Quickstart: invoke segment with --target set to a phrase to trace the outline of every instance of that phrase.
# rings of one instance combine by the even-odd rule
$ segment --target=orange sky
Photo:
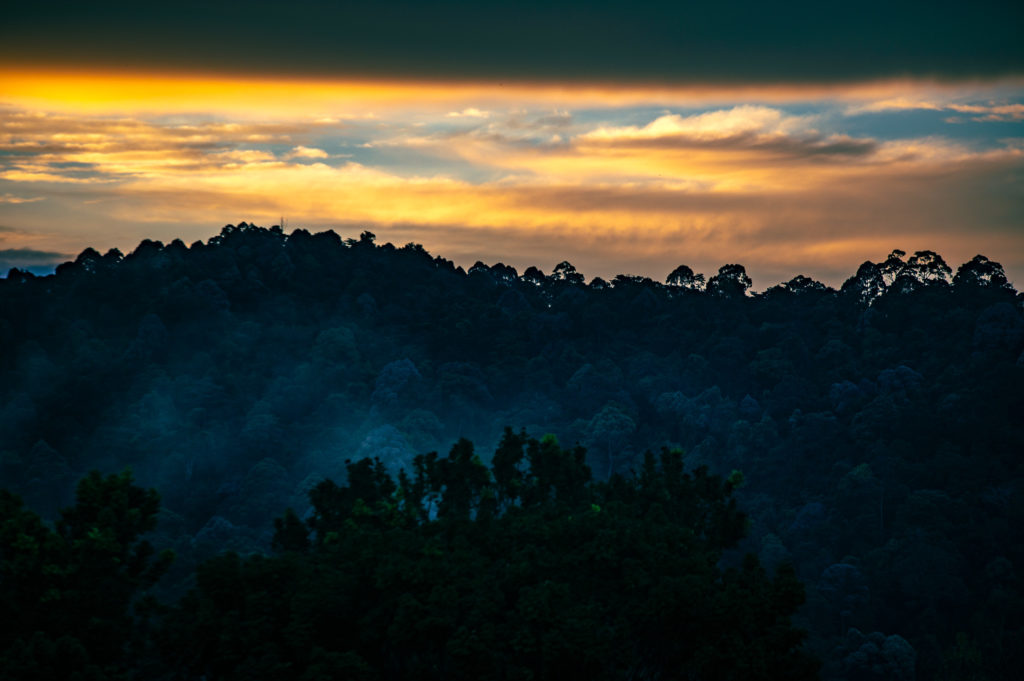
[[[865,259],[880,260],[893,248],[938,250],[955,266],[980,251],[1003,263],[1019,283],[1024,273],[1020,171],[1024,168],[1024,85],[1018,80],[947,83],[897,80],[856,85],[654,88],[611,86],[293,80],[131,73],[8,70],[0,70],[0,266],[25,261],[27,252],[72,255],[84,247],[132,249],[141,238],[207,238],[225,224],[246,220],[268,225],[287,215],[289,226],[334,227],[344,235],[370,228],[383,240],[415,241],[466,266],[476,259],[548,267],[567,258],[590,277],[639,272],[660,279],[680,262],[711,271],[727,261],[744,263],[760,289],[802,272],[838,286]]]

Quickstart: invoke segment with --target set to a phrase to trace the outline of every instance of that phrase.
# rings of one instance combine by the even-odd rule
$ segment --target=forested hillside
[[[241,223],[197,244],[144,242],[132,253],[86,251],[45,278],[14,270],[0,282],[0,484],[25,500],[2,497],[4,589],[23,535],[75,545],[75,485],[92,470],[111,475],[130,467],[138,485],[158,490],[161,508],[141,499],[155,525],[134,521],[124,546],[140,537],[175,556],[124,577],[168,605],[149,607],[161,623],[163,655],[191,637],[201,612],[210,631],[232,628],[216,611],[231,596],[250,602],[268,589],[301,610],[318,590],[350,594],[370,583],[408,589],[420,607],[431,602],[430,567],[419,566],[408,584],[391,573],[370,578],[376,560],[412,561],[447,531],[445,549],[477,566],[492,565],[503,554],[496,538],[543,535],[567,551],[594,551],[595,536],[626,555],[624,520],[604,508],[620,504],[636,517],[663,518],[644,500],[654,475],[691,503],[734,500],[750,521],[700,545],[708,583],[742,591],[768,613],[708,625],[760,631],[734,640],[763,642],[795,668],[807,669],[782,623],[798,602],[791,564],[807,598],[792,621],[810,632],[805,649],[821,659],[824,679],[1001,679],[1024,667],[1024,415],[1024,299],[1009,286],[999,264],[979,256],[954,271],[935,252],[893,253],[878,263],[866,263],[837,291],[802,276],[755,294],[742,265],[729,264],[707,278],[682,264],[663,283],[628,275],[588,281],[567,262],[551,272],[477,263],[468,272],[416,245],[378,245],[370,232],[346,241],[335,234],[260,228]],[[402,659],[384,678],[459,677],[423,642],[457,632],[466,617],[492,627],[456,652],[475,664],[459,673],[516,668],[510,658],[483,654],[520,625],[498,620],[501,607],[453,613],[426,606],[418,617],[449,622],[378,660],[370,646],[322,650],[302,669],[346,670],[354,678]],[[539,453],[544,443],[574,461],[576,497],[558,511],[502,490],[499,455],[511,441]],[[646,654],[610,642],[645,635],[599,613],[621,609],[611,595],[561,621],[566,641],[592,634],[589,650],[613,651],[623,678],[648,678],[682,653],[653,639]],[[520,559],[556,570],[466,582],[493,593],[510,588],[502,579],[541,580],[593,568],[588,562],[538,554]],[[435,477],[436,489],[405,502],[425,453],[452,452]],[[229,640],[187,672],[231,679],[232,649]],[[464,478],[483,480],[463,498],[457,532],[438,505]],[[350,547],[362,581],[326,570],[340,550],[331,541]],[[728,678],[719,659],[685,659],[708,678]],[[652,546],[682,542],[661,520],[650,521]],[[361,631],[392,631],[345,599]],[[536,606],[565,612],[567,595],[536,592]],[[654,589],[643,566],[619,575],[638,590]],[[600,573],[585,588],[606,594],[617,587],[609,573]],[[56,523],[53,538],[27,518],[27,508]],[[321,575],[309,594],[295,586],[306,569]],[[353,469],[376,481],[354,493]],[[459,455],[460,437],[475,442],[475,458]],[[702,476],[718,482],[702,492],[686,487]],[[414,507],[426,514],[403,520],[386,515]],[[526,458],[513,468],[544,477]],[[747,551],[758,555],[769,576],[743,557]],[[535,614],[534,635],[550,617]],[[268,570],[292,574],[275,582]]]

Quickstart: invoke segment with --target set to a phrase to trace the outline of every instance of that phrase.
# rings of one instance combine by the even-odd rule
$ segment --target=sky
[[[0,26],[0,272],[16,266],[44,272],[86,248],[132,250],[143,238],[194,242],[240,221],[356,236],[365,229],[398,246],[413,241],[466,267],[478,260],[544,269],[567,259],[588,277],[639,274],[661,280],[680,263],[711,275],[725,263],[743,263],[760,290],[803,273],[837,287],[865,260],[881,261],[892,250],[935,250],[955,267],[979,253],[1001,262],[1018,288],[1024,284],[1024,11],[1018,3],[865,3],[854,5],[738,3],[553,2],[337,3],[299,1],[142,6],[138,3],[19,3]]]

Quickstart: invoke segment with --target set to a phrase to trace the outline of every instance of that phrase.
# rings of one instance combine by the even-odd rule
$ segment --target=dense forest
[[[865,263],[837,291],[802,275],[756,294],[743,266],[729,263],[707,278],[682,264],[661,283],[637,275],[590,280],[565,261],[551,272],[477,263],[467,271],[417,245],[379,245],[369,231],[354,239],[241,224],[202,243],[144,241],[131,253],[86,251],[48,277],[12,270],[0,283],[0,489],[0,582],[4,627],[0,678],[303,678],[658,678],[1003,679],[1024,667],[1024,461],[1024,297],[1010,287],[999,264],[979,255],[955,271],[930,250]]]

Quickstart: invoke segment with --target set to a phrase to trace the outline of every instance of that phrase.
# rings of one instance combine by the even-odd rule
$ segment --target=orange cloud
[[[28,197],[20,196],[9,193],[0,195],[0,204],[6,203],[9,204],[17,204],[32,203],[45,200],[45,197],[36,196],[32,197]]]
[[[517,238],[549,246],[554,242],[588,259],[611,258],[689,258],[706,262],[725,253],[756,259],[777,269],[803,267],[808,262],[849,267],[850,259],[876,257],[895,246],[929,248],[957,244],[948,253],[971,249],[963,233],[964,226],[980,218],[991,223],[991,216],[972,214],[961,187],[988,181],[1022,165],[1018,155],[982,156],[950,168],[918,161],[915,167],[874,168],[874,172],[819,179],[818,184],[776,193],[728,191],[708,192],[682,190],[669,186],[626,187],[599,183],[575,186],[525,183],[476,185],[443,177],[400,177],[351,163],[337,169],[324,165],[253,165],[231,170],[136,181],[114,190],[119,199],[115,215],[123,219],[202,221],[216,214],[244,215],[269,221],[284,213],[294,222],[332,220],[378,228],[383,233],[409,225],[418,225],[418,240],[444,253],[450,233],[499,254]],[[1012,234],[1002,244],[1013,243]]]
[[[1024,104],[1014,103],[996,103],[991,101],[985,104],[965,103],[948,98],[926,99],[903,97],[896,97],[861,103],[847,108],[847,113],[853,115],[864,113],[875,113],[887,111],[923,110],[938,111],[950,111],[959,113],[978,114],[973,120],[980,121],[1024,121]],[[956,93],[959,100],[964,98],[963,93]]]
[[[373,116],[375,111],[415,110],[445,113],[487,112],[488,108],[545,105],[584,107],[625,107],[651,104],[678,107],[712,106],[742,101],[772,103],[831,100],[854,104],[905,98],[923,100],[940,96],[962,95],[973,87],[982,93],[997,88],[1021,88],[1024,79],[1014,78],[971,84],[916,80],[895,80],[840,84],[693,86],[631,86],[620,84],[577,84],[398,81],[376,80],[281,79],[231,76],[104,71],[98,72],[0,67],[0,104],[20,109],[93,114],[108,113],[229,113],[238,120],[275,120],[283,117],[334,122]]]
[[[971,104],[957,111],[940,87],[919,83],[902,94],[893,84],[876,84],[843,91],[826,88],[743,89],[754,103],[736,105],[739,89],[571,88],[458,84],[294,82],[162,76],[43,74],[35,79],[16,72],[0,72],[0,100],[13,109],[0,113],[0,187],[4,218],[43,234],[48,221],[57,224],[42,243],[68,252],[86,245],[133,247],[140,222],[155,238],[204,237],[221,223],[246,219],[269,224],[286,214],[291,224],[339,225],[373,229],[384,239],[417,241],[448,257],[549,265],[568,257],[590,275],[608,276],[627,270],[661,277],[682,261],[710,272],[725,260],[740,261],[765,285],[802,273],[833,279],[851,273],[861,259],[877,259],[895,247],[940,249],[950,262],[983,251],[1024,272],[1024,249],[1019,232],[1021,209],[1014,182],[1024,167],[1024,147],[1011,142],[983,151],[938,138],[894,140],[821,133],[815,116],[793,115],[769,103],[825,96],[879,110],[928,102],[971,116],[1016,116],[1017,109]],[[718,97],[729,104],[699,114],[658,113],[638,123],[616,119],[615,107],[655,103],[659,106],[710,106]],[[607,108],[606,122],[581,124],[568,109],[589,104]],[[387,156],[416,159],[419,165],[372,166]],[[345,161],[333,150],[347,145],[363,162]]]

